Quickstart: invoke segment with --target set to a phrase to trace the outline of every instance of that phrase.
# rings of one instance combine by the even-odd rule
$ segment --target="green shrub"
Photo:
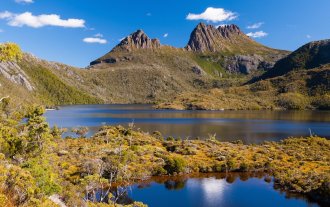
[[[175,141],[175,138],[171,136],[170,136],[166,138],[166,141]]]
[[[298,93],[283,93],[285,94],[280,94],[277,101],[279,106],[284,108],[287,109],[304,109],[308,106],[309,102],[307,98],[303,95]]]
[[[186,166],[186,163],[184,159],[183,158],[174,156],[175,157],[166,157],[165,160],[166,165],[165,163],[164,169],[168,172],[166,173],[170,174],[183,172]]]
[[[154,169],[153,174],[154,175],[156,176],[165,175],[167,174],[167,171],[162,167],[156,167],[158,168]]]
[[[154,137],[160,140],[164,140],[163,139],[161,132],[157,131],[154,131],[152,134]]]
[[[247,172],[248,170],[248,165],[247,164],[243,162],[243,163],[240,164],[239,171],[243,172]]]

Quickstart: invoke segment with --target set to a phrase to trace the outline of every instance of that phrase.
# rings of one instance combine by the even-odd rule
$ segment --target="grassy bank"
[[[93,199],[86,201],[86,195],[93,197],[98,189],[115,188],[121,192],[125,192],[125,186],[135,181],[161,175],[181,175],[193,173],[232,172],[256,172],[265,173],[275,178],[275,182],[281,189],[303,194],[312,195],[317,201],[327,203],[330,197],[330,141],[319,137],[297,138],[289,138],[280,142],[267,142],[257,145],[244,145],[241,141],[231,142],[219,142],[216,138],[211,136],[206,140],[175,140],[171,138],[164,138],[159,132],[147,133],[136,130],[133,125],[129,128],[106,126],[91,138],[83,138],[84,130],[76,130],[83,137],[62,139],[61,135],[63,131],[57,128],[50,129],[42,115],[43,109],[31,107],[21,112],[3,113],[0,120],[0,206],[57,206],[48,197],[55,194],[68,206],[102,206],[111,206],[120,199],[114,194],[110,197],[109,204],[93,202]],[[140,203],[126,204],[130,206],[144,206]],[[25,124],[19,121],[24,117],[28,120]]]
[[[283,76],[256,82],[255,83],[241,86],[230,86],[232,87],[206,89],[202,92],[187,92],[179,94],[172,100],[158,104],[158,108],[172,109],[205,110],[217,110],[221,109],[232,110],[250,110],[273,109],[292,109],[296,110],[313,109],[330,110],[330,81],[329,77],[330,73],[329,65],[314,69],[299,71],[293,71]]]

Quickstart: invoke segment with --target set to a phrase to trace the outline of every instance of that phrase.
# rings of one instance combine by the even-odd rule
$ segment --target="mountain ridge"
[[[106,54],[90,63],[91,68],[103,68],[107,65],[111,67],[121,62],[132,63],[136,62],[140,53],[150,50],[154,52],[148,55],[155,56],[159,53],[169,52],[170,53],[177,53],[177,51],[186,52],[185,56],[190,56],[193,62],[201,67],[201,62],[213,65],[212,68],[207,70],[211,76],[221,76],[225,73],[249,74],[261,70],[267,70],[274,65],[277,60],[288,54],[288,52],[267,47],[258,43],[243,33],[237,25],[227,25],[216,28],[216,26],[199,23],[192,32],[189,40],[186,46],[182,48],[177,48],[170,46],[162,45],[158,39],[151,39],[140,29],[126,37],[116,46]]]
[[[273,68],[261,76],[260,79],[265,79],[283,75],[293,70],[298,70],[311,69],[319,67],[323,64],[328,64],[330,61],[330,39],[325,39],[327,40],[322,40],[310,42],[304,45],[296,50],[286,57],[278,61]]]
[[[281,51],[286,52],[282,50],[273,49],[256,42],[241,31],[237,25],[233,24],[216,27],[212,25],[207,25],[203,23],[199,23],[191,33],[187,45],[182,48],[176,48],[172,46],[162,45],[159,39],[155,38],[149,38],[147,34],[142,29],[138,29],[137,31],[132,33],[123,39],[105,55],[91,62],[90,66],[100,63],[113,63],[115,60],[105,58],[108,54],[118,52],[132,52],[141,49],[160,49],[163,47],[171,47],[177,49],[181,49],[192,52],[206,53],[223,52],[229,52],[246,54],[252,52],[270,52]]]
[[[283,87],[287,81],[289,85],[291,76],[285,77],[283,82],[280,77],[270,83],[255,83],[260,84],[268,90],[250,94],[250,89],[241,88],[245,83],[254,78],[271,71],[278,60],[287,58],[288,52],[269,48],[258,43],[248,37],[236,25],[229,25],[218,28],[200,23],[192,33],[192,37],[197,36],[202,37],[200,46],[194,45],[195,49],[177,48],[161,44],[159,40],[150,38],[142,30],[138,30],[124,39],[108,53],[92,62],[90,66],[84,69],[76,68],[63,64],[46,61],[25,54],[22,61],[15,63],[0,63],[0,96],[11,95],[17,103],[21,101],[36,102],[48,105],[103,103],[159,103],[170,102],[181,94],[204,94],[219,88],[226,93],[226,99],[237,100],[237,108],[242,108],[243,105],[248,105],[252,108],[268,107],[270,103],[254,96],[272,94],[277,95],[294,89]],[[328,72],[327,68],[313,72],[313,83],[298,92],[303,93],[307,96],[322,95],[320,91],[308,87],[322,87],[327,91],[326,81]],[[238,90],[246,91],[247,96],[234,97]],[[301,73],[306,83],[310,83],[310,74]],[[313,84],[318,77],[323,81],[321,85]],[[203,34],[214,32],[215,38]],[[295,81],[294,88],[298,88],[299,81]],[[249,103],[256,101],[264,104],[257,104]],[[196,96],[195,102],[202,96]],[[293,76],[297,80],[298,73]],[[222,103],[218,99],[215,103]],[[207,39],[209,44],[204,44]],[[308,90],[317,92],[309,93]],[[281,83],[279,88],[277,82]],[[248,87],[255,87],[253,84]],[[229,93],[234,93],[232,97]]]

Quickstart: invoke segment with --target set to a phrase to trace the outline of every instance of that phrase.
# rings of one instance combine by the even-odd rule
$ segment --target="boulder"
[[[201,67],[197,66],[193,66],[192,69],[193,73],[194,73],[201,76],[205,76],[206,74],[206,73]]]

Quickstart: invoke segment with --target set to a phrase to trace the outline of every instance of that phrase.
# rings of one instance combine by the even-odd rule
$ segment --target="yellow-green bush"
[[[304,95],[297,93],[283,93],[285,94],[280,94],[278,97],[278,105],[286,109],[305,109],[309,104],[309,100]]]
[[[329,110],[330,108],[330,94],[326,94],[322,96],[321,96],[315,99],[317,100],[313,101],[313,105],[317,108],[323,110]]]
[[[0,62],[15,61],[21,60],[23,56],[23,54],[20,48],[17,44],[7,42],[9,43],[6,43],[0,44]]]

